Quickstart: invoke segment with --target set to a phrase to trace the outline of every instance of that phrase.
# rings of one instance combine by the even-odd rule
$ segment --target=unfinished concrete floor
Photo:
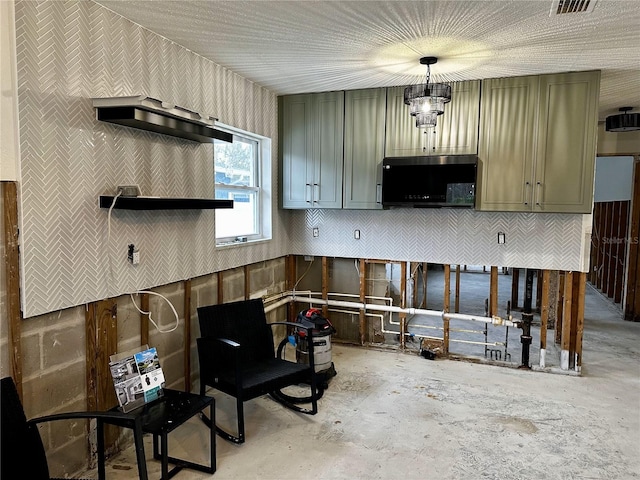
[[[246,402],[247,442],[239,447],[217,438],[218,471],[212,476],[184,469],[175,479],[428,479],[640,479],[640,324],[622,321],[620,311],[588,285],[585,313],[584,358],[582,377],[560,375],[450,360],[429,361],[412,354],[335,345],[332,356],[338,373],[320,402],[320,412],[315,416],[300,415],[285,409],[267,397]],[[195,420],[175,431],[170,439],[170,453],[204,462],[207,457],[207,433],[202,422]],[[131,448],[107,462],[107,479],[137,479],[135,457]],[[150,478],[159,478],[159,463],[151,459],[150,437],[146,441]],[[217,410],[222,422],[229,423],[223,411],[233,412],[232,404],[220,397]]]

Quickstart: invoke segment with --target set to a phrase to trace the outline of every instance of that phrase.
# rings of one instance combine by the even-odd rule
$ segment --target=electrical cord
[[[310,261],[308,266],[304,273],[302,275],[296,282],[292,290],[294,295],[297,287],[300,282],[308,272],[310,269],[315,259],[314,257],[314,259]]]
[[[152,291],[145,290],[141,291],[137,291],[130,294],[131,299],[134,306],[138,311],[140,313],[144,315],[148,315],[149,320],[155,327],[159,333],[169,333],[174,331],[178,328],[179,324],[179,318],[178,314],[173,305],[167,298],[160,294]],[[137,305],[133,296],[135,292],[136,296],[143,293],[154,295],[160,297],[168,303],[172,310],[174,314],[176,320],[176,324],[171,328],[167,330],[162,330],[151,317],[151,312],[149,311],[147,312],[140,309]]]
[[[140,314],[148,315],[149,320],[154,326],[159,333],[169,333],[175,331],[179,325],[179,316],[172,303],[164,296],[158,293],[146,290],[133,292],[136,294],[145,293],[158,296],[165,300],[171,308],[175,316],[176,320],[175,326],[167,330],[162,330],[151,317],[151,312],[145,312],[138,307],[133,296],[133,293],[129,293],[134,306]],[[112,211],[116,203],[117,198],[121,196],[123,192],[122,189],[118,189],[117,193],[114,197],[108,211],[108,216],[107,220],[108,224],[107,245],[107,250],[109,249],[111,234],[111,219]],[[112,283],[114,279],[112,257],[109,251],[108,257],[110,280]]]
[[[108,211],[108,224],[107,247],[108,252],[109,250],[111,234],[111,219],[112,211],[116,203],[118,197],[121,197],[122,191],[120,188],[117,193],[114,197],[111,205]],[[113,282],[114,277],[113,272],[112,257],[109,251],[108,253],[109,269],[110,277],[110,281]]]

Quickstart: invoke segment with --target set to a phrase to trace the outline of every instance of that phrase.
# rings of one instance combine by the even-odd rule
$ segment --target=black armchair
[[[202,338],[197,339],[200,374],[201,395],[205,394],[206,387],[210,386],[236,398],[237,416],[237,436],[223,430],[203,416],[203,420],[223,438],[238,444],[244,443],[245,437],[243,402],[267,394],[288,408],[306,414],[316,414],[318,410],[317,402],[321,394],[318,390],[313,355],[313,342],[309,342],[308,364],[296,363],[277,357],[275,353],[272,325],[285,325],[304,330],[311,339],[312,329],[306,329],[298,323],[285,322],[267,323],[262,299],[249,300],[202,307],[197,309]],[[311,390],[311,395],[299,401],[281,391],[286,386],[308,384]],[[310,408],[304,408],[296,405],[304,401],[311,403]]]
[[[0,478],[4,480],[17,480],[21,479],[38,480],[50,480],[48,465],[46,453],[36,424],[57,420],[82,419],[97,418],[98,459],[98,479],[105,480],[104,451],[104,439],[103,435],[104,421],[109,420],[129,421],[131,417],[124,413],[111,411],[107,412],[74,412],[51,415],[27,420],[15,385],[11,376],[0,379],[1,404],[0,402],[1,418],[0,430],[1,434]]]

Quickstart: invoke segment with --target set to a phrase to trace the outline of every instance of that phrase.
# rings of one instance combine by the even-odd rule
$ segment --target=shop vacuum
[[[331,335],[337,332],[336,330],[328,319],[321,315],[321,310],[314,308],[310,308],[299,312],[295,322],[306,328],[312,328],[312,336],[316,377],[320,394],[327,388],[329,380],[337,374],[332,359]],[[308,345],[307,330],[295,328],[290,336],[282,340],[278,348],[277,354],[281,359],[286,345],[288,343],[296,347],[296,362],[305,364],[309,364],[308,353]]]

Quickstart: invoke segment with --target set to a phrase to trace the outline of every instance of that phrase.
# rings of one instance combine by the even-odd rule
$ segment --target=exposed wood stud
[[[17,182],[2,181],[3,209],[5,267],[5,287],[6,295],[5,299],[8,318],[8,346],[10,350],[9,356],[11,375],[15,383],[18,394],[22,400],[22,360],[21,337],[22,316],[20,304],[20,283],[19,250],[18,209],[17,198]]]
[[[636,295],[636,291],[640,293],[640,257],[639,253],[640,247],[638,240],[640,233],[640,156],[636,156],[634,168],[633,197],[631,207],[631,217],[629,237],[632,241],[629,242],[627,284],[624,306],[626,320],[640,321],[640,294]]]
[[[288,291],[292,291],[296,283],[296,263],[297,257],[293,255],[288,255],[286,258],[286,275],[285,273],[286,279],[285,283]],[[289,302],[287,310],[287,320],[291,322],[295,321],[296,315],[296,306],[295,302]]]
[[[576,298],[577,306],[576,324],[575,339],[575,355],[574,359],[575,363],[574,367],[576,371],[580,372],[582,363],[582,347],[583,343],[584,321],[585,294],[586,286],[586,273],[581,272],[577,275],[579,278],[577,288],[577,300]]]
[[[118,405],[113,386],[112,378],[109,366],[110,356],[117,353],[117,304],[114,298],[99,301],[88,305],[85,314],[85,329],[87,350],[86,354],[87,390],[87,410],[107,410]],[[116,426],[105,426],[105,444],[108,448],[116,442],[119,432]]]
[[[581,290],[584,294],[584,289],[581,289],[580,284],[582,277],[581,272],[572,272],[572,279],[571,294],[572,298],[571,305],[571,321],[570,334],[569,353],[570,351],[569,364],[570,368],[575,368],[575,355],[577,347],[577,340],[578,318],[580,315],[581,302],[580,301],[580,294]]]
[[[543,276],[542,270],[537,270],[536,281],[536,312],[540,312],[541,308],[542,292],[542,274]]]
[[[519,278],[520,268],[512,268],[512,277],[511,300],[511,306],[512,310],[518,309],[519,285]]]
[[[224,287],[223,283],[224,279],[223,271],[219,271],[218,273],[217,271],[217,304],[220,304],[224,302]]]
[[[592,232],[592,236],[595,237],[596,245],[596,261],[594,265],[594,280],[593,284],[600,290],[602,287],[602,274],[604,259],[604,253],[605,245],[604,243],[606,211],[604,203],[597,203],[597,209],[594,209],[597,214],[595,231]]]
[[[496,316],[498,311],[498,266],[491,266],[490,272],[490,276],[489,315],[492,316]]]
[[[547,328],[549,316],[549,284],[550,270],[544,270],[542,274],[542,287],[541,310],[540,344],[540,349],[546,350],[547,346]]]
[[[450,265],[445,263],[444,268],[444,286],[443,309],[444,312],[449,313],[450,311]],[[444,319],[443,324],[443,350],[446,356],[449,352],[450,340],[449,319]]]
[[[422,269],[423,289],[423,299],[421,304],[421,308],[427,308],[427,289],[428,267],[428,263],[423,261],[422,265]]]
[[[611,236],[608,238],[609,256],[610,267],[608,272],[607,287],[606,291],[603,292],[610,298],[614,298],[616,285],[615,285],[617,266],[617,254],[618,246],[617,242],[620,223],[620,214],[621,202],[615,201],[617,202],[612,202]]]
[[[626,202],[621,202],[620,222],[619,229],[618,238],[623,239],[625,241],[618,242],[616,254],[616,288],[614,294],[614,303],[621,303],[623,294],[626,266],[626,259],[628,239],[629,215],[629,206],[630,202]]]
[[[595,285],[596,274],[596,270],[598,263],[598,233],[597,224],[599,220],[599,215],[600,203],[594,203],[592,217],[593,218],[592,227],[591,243],[590,252],[590,265],[591,267],[588,275],[588,279],[591,283]]]
[[[329,286],[329,268],[328,259],[325,255],[322,258],[322,300],[328,300]],[[328,316],[328,305],[322,305],[322,314],[326,319]]]
[[[561,340],[561,336],[563,325],[564,301],[565,272],[560,271],[558,277],[558,290],[557,309],[556,314],[555,337],[554,339],[556,344],[560,344]]]
[[[411,305],[415,308],[417,307],[418,299],[418,277],[416,275],[419,263],[415,262],[410,262],[410,268],[412,284],[412,301]]]
[[[604,241],[605,238],[609,238],[611,235],[611,223],[612,209],[610,203],[606,203],[604,207],[605,212],[604,227],[602,234],[603,254],[603,262],[601,272],[601,276],[599,284],[599,289],[604,292],[606,292],[608,285],[610,262],[610,247],[609,243]]]
[[[86,355],[86,382],[87,400],[86,409],[90,411],[96,411],[98,406],[97,393],[98,393],[97,382],[98,376],[96,358],[97,346],[96,342],[98,336],[96,330],[97,325],[95,319],[96,302],[93,302],[85,305],[85,333]]]
[[[454,309],[455,313],[459,313],[460,305],[460,289],[461,265],[456,265],[455,289],[455,305]]]
[[[400,296],[401,308],[406,308],[407,302],[406,294],[407,286],[407,262],[400,262],[401,269],[400,280]],[[403,312],[399,313],[400,325],[400,344],[402,350],[406,347],[406,340],[405,335],[407,331],[406,320],[407,315]]]
[[[191,279],[184,280],[184,353],[184,377],[185,383],[184,387],[186,392],[191,392]]]
[[[563,319],[562,323],[561,340],[561,368],[567,370],[570,366],[571,334],[572,318],[573,286],[573,272],[565,272],[564,291]]]
[[[366,263],[364,259],[359,259],[359,296],[360,302],[364,303],[366,295]],[[360,341],[361,345],[365,345],[366,337],[366,317],[364,309],[359,309],[359,325]]]
[[[149,313],[140,313],[140,331],[141,345],[149,345]],[[144,312],[149,312],[150,304],[149,306],[150,296],[148,293],[141,293],[140,296],[140,309]]]

